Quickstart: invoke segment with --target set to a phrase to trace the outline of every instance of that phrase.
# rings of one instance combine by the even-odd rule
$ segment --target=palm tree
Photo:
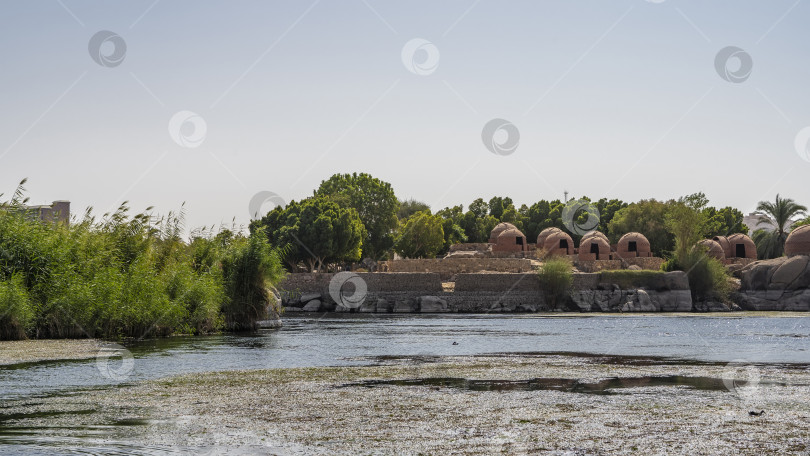
[[[788,198],[781,198],[777,193],[775,202],[763,201],[759,202],[755,213],[759,216],[758,224],[771,225],[774,229],[770,232],[760,228],[752,234],[757,247],[758,256],[763,259],[775,258],[783,255],[785,241],[789,232],[794,218],[806,215],[807,207],[798,204]]]

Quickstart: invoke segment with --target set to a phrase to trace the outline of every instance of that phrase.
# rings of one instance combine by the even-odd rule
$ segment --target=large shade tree
[[[753,239],[756,244],[758,257],[762,259],[776,258],[783,255],[785,241],[795,219],[806,215],[807,207],[799,204],[789,198],[782,198],[777,193],[775,201],[760,201],[755,212],[759,217],[758,224],[769,225],[773,230],[760,229],[754,232]]]
[[[314,197],[299,202],[292,201],[285,208],[277,207],[260,220],[251,223],[252,232],[263,226],[271,244],[279,246],[284,255],[285,262],[293,268],[300,262],[304,262],[310,270],[321,269],[326,265],[343,262],[359,261],[365,229],[356,211],[352,208],[343,208],[333,201],[320,197]]]
[[[663,257],[665,252],[671,252],[674,247],[674,236],[666,229],[666,218],[670,204],[652,199],[633,203],[617,211],[608,226],[608,233],[612,242],[617,242],[620,237],[629,232],[638,232],[644,234],[650,242],[652,251],[655,256]]]
[[[410,217],[402,224],[394,246],[394,250],[401,255],[405,257],[412,258],[435,257],[437,253],[441,250],[445,242],[442,217],[438,215],[431,215],[429,211],[423,211],[414,214]]]
[[[344,208],[352,208],[356,210],[367,232],[363,241],[362,256],[376,260],[384,258],[393,245],[394,239],[394,234],[398,224],[397,212],[400,204],[390,184],[365,173],[336,174],[321,183],[320,187],[316,190],[315,195],[329,198]]]

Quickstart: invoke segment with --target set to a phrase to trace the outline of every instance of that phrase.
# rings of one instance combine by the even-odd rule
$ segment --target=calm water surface
[[[182,337],[136,342],[125,345],[133,357],[131,367],[122,378],[104,374],[95,360],[37,363],[0,367],[0,399],[5,400],[60,394],[81,394],[81,390],[189,373],[239,369],[357,365],[376,363],[379,356],[436,355],[469,355],[505,352],[577,352],[614,355],[654,356],[713,362],[810,363],[810,318],[800,314],[735,313],[706,315],[634,315],[556,314],[505,316],[441,315],[437,316],[330,314],[285,317],[283,328],[250,334],[201,337]],[[0,455],[23,448],[36,453],[39,447],[20,446],[20,441],[4,437],[0,418]],[[120,360],[114,359],[110,365],[112,372],[121,367]],[[162,454],[158,451],[140,451],[144,454]],[[96,452],[87,446],[86,453]]]

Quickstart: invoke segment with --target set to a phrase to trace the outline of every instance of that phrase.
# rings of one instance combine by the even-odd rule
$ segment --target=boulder
[[[746,310],[787,311],[810,311],[810,257],[803,255],[797,255],[789,258],[785,257],[769,260],[757,261],[750,264],[741,271],[740,292],[733,295],[734,300],[742,308]]]
[[[685,290],[674,290],[653,292],[649,292],[652,300],[659,310],[663,312],[691,312],[693,305],[691,291],[687,289]]]
[[[397,300],[394,305],[393,312],[396,313],[413,313],[418,312],[419,304],[415,299],[409,298],[407,299]]]
[[[645,290],[640,289],[634,292],[631,291],[627,293],[628,301],[624,303],[621,309],[622,312],[654,312],[658,310],[652,301],[649,295]]]
[[[286,307],[285,310],[285,312],[301,312],[304,310],[300,307]]]
[[[694,303],[692,311],[697,312],[726,312],[732,310],[729,306],[724,303],[717,301],[698,301]]]
[[[419,298],[420,312],[425,313],[441,313],[449,311],[447,301],[443,299],[439,298],[435,296],[423,296]]]
[[[389,313],[393,311],[393,304],[385,299],[379,298],[376,302],[375,307],[376,305],[376,313]]]
[[[310,292],[308,293],[304,293],[300,296],[299,301],[302,303],[307,303],[313,300],[320,300],[322,297],[321,293],[316,293]]]
[[[377,301],[365,300],[358,309],[358,312],[363,313],[372,313],[377,312]]]
[[[304,305],[302,310],[306,312],[317,312],[321,310],[321,301],[317,299],[313,299],[308,302]]]
[[[771,276],[770,282],[767,288],[782,288],[788,290],[793,290],[810,287],[810,274],[807,267],[810,257],[806,256],[795,256],[788,259],[783,263],[777,267]]]

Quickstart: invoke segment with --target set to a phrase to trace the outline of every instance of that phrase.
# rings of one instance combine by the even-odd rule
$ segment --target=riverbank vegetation
[[[571,262],[566,258],[562,257],[551,257],[544,262],[542,266],[537,270],[540,286],[552,308],[557,308],[558,304],[562,304],[567,297],[573,283],[572,268]]]
[[[42,222],[25,211],[24,180],[11,199],[0,203],[0,339],[85,337],[112,338],[142,338],[182,333],[194,334],[251,328],[264,314],[269,298],[267,289],[280,280],[284,273],[276,250],[270,246],[262,229],[249,236],[240,235],[228,230],[196,230],[189,241],[184,240],[183,211],[158,218],[147,212],[131,215],[126,202],[113,212],[97,218],[89,208],[82,217],[68,224]]]

